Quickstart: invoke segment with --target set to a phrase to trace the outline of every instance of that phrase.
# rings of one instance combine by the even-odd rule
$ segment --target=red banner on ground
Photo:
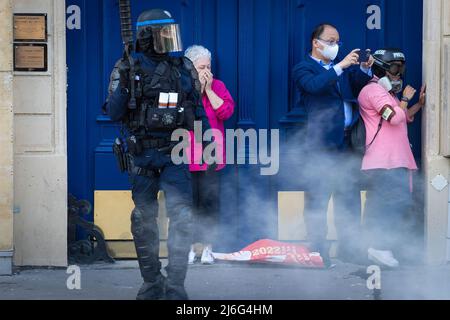
[[[268,239],[264,239],[255,242],[244,248],[238,252],[230,253],[212,253],[215,260],[232,261],[260,262],[269,263],[273,263],[313,268],[323,268],[324,266],[322,258],[319,253],[309,251],[307,247],[297,244],[286,243]]]

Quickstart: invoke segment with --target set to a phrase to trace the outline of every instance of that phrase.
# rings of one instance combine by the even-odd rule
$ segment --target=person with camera
[[[398,49],[383,49],[375,52],[373,56],[375,60],[372,69],[375,75],[368,85],[364,87],[359,96],[360,112],[366,128],[366,150],[362,163],[362,169],[369,181],[364,219],[364,226],[368,250],[368,258],[377,263],[390,267],[399,267],[399,261],[395,256],[401,256],[405,242],[407,227],[406,215],[411,205],[412,181],[412,171],[418,169],[413,155],[408,137],[407,124],[414,120],[414,115],[425,105],[426,87],[422,86],[418,102],[410,107],[409,106],[416,93],[415,89],[408,85],[403,89],[403,78],[406,66],[406,59],[404,53]],[[396,96],[402,92],[401,100]]]
[[[360,227],[360,193],[358,180],[360,160],[352,152],[350,142],[351,129],[359,117],[356,99],[360,91],[371,79],[371,66],[374,60],[368,55],[367,60],[363,59],[365,52],[359,49],[354,49],[341,60],[337,59],[341,46],[340,37],[337,27],[323,22],[314,29],[311,36],[311,50],[304,60],[293,68],[293,79],[300,94],[300,108],[306,111],[307,117],[304,157],[302,164],[303,178],[307,185],[305,191],[305,216],[310,244],[310,250],[320,252],[326,266],[332,267],[329,257],[330,244],[327,240],[327,213],[329,201],[333,194],[335,221],[339,243],[339,259],[351,262],[357,255],[358,240],[357,231]]]

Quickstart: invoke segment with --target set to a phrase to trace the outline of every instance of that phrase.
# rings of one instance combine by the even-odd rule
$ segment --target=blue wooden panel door
[[[299,97],[291,81],[291,68],[302,59],[310,48],[310,35],[314,26],[322,22],[329,22],[337,26],[344,44],[342,54],[354,48],[369,48],[373,50],[385,46],[404,48],[408,61],[407,82],[418,88],[421,80],[422,40],[422,0],[295,0],[132,0],[133,22],[141,11],[152,8],[162,8],[170,11],[181,26],[184,48],[195,43],[209,47],[213,55],[213,71],[216,77],[224,81],[236,101],[236,113],[226,124],[228,128],[246,128],[281,129],[283,141],[305,123],[304,111],[296,107]],[[127,176],[118,173],[111,151],[112,140],[119,134],[119,127],[100,112],[106,96],[109,74],[114,63],[121,55],[122,49],[117,0],[67,0],[68,20],[79,8],[81,25],[67,29],[68,95],[69,190],[78,197],[93,200],[93,190],[129,190]],[[223,197],[228,199],[221,209],[224,232],[232,240],[226,246],[231,250],[260,237],[276,237],[277,224],[276,213],[276,191],[294,189],[296,179],[282,174],[272,177],[261,177],[255,166],[228,166],[225,173]],[[409,129],[415,157],[420,158],[420,116]],[[281,157],[282,172],[301,165],[301,157],[295,161],[283,161],[285,155],[282,150]]]

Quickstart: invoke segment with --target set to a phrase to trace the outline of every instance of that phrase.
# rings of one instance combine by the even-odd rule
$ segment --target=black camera
[[[362,50],[357,51],[357,52],[359,56],[359,62],[362,63],[367,63],[369,61],[371,54],[371,50],[369,49],[364,50],[366,51],[360,51]]]

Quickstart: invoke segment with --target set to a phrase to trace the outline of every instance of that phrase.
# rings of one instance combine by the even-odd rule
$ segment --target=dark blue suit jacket
[[[344,101],[352,102],[353,107],[353,122],[354,124],[359,116],[357,105],[357,98],[362,88],[370,81],[371,77],[362,71],[359,66],[354,66],[344,70],[341,76],[338,76],[333,68],[327,70],[308,55],[305,60],[296,65],[293,70],[293,79],[297,87],[301,94],[300,101],[300,107],[306,111],[308,120],[307,127],[307,143],[308,147],[329,148],[333,149],[342,147],[344,143],[344,126],[345,122]]]

